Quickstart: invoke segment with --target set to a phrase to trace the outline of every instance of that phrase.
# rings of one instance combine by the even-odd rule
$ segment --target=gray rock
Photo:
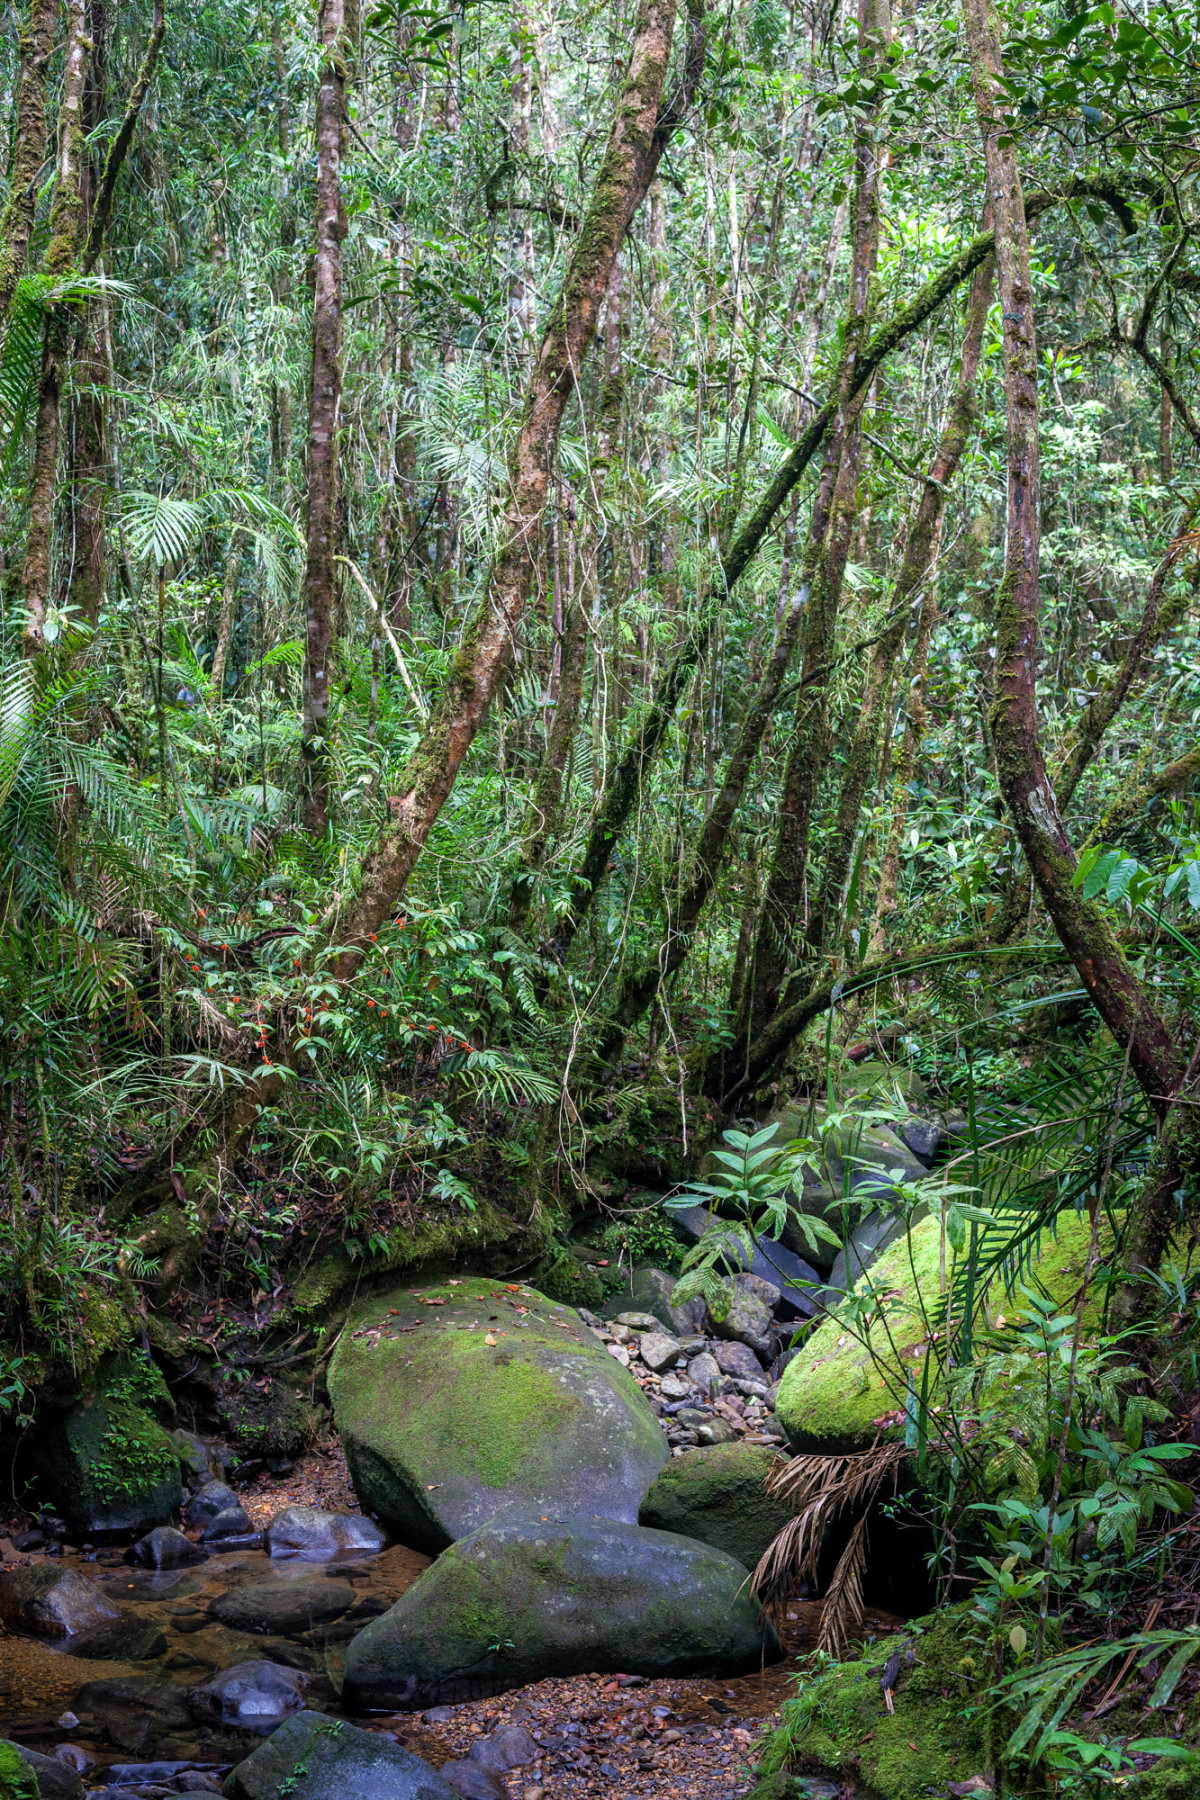
[[[772,1315],[768,1306],[752,1292],[738,1291],[728,1313],[723,1319],[713,1321],[714,1334],[721,1339],[736,1342],[749,1348],[764,1362],[770,1362],[774,1353],[772,1334]]]
[[[715,1357],[706,1351],[690,1361],[687,1367],[688,1379],[692,1385],[706,1395],[711,1395],[719,1387],[722,1377],[722,1369]]]
[[[178,1457],[171,1438],[153,1413],[171,1408],[172,1400],[159,1371],[141,1355],[107,1356],[87,1379],[81,1400],[27,1436],[28,1457],[40,1491],[53,1502],[72,1536],[95,1543],[124,1539],[169,1522],[179,1509],[182,1493]]]
[[[723,1374],[744,1379],[762,1379],[763,1365],[752,1349],[739,1339],[716,1344],[714,1357],[718,1367]]]
[[[730,1556],[686,1538],[599,1518],[533,1518],[491,1523],[445,1551],[384,1616],[368,1625],[349,1645],[342,1701],[353,1706],[422,1708],[441,1701],[471,1698],[556,1676],[611,1671],[666,1677],[717,1676],[746,1671],[779,1654],[773,1631],[746,1590],[746,1570]]]
[[[160,1526],[133,1545],[126,1554],[126,1561],[139,1566],[156,1570],[173,1570],[207,1561],[207,1552],[199,1545],[188,1539],[181,1531],[169,1526]]]
[[[53,1757],[49,1757],[20,1745],[13,1745],[22,1760],[36,1777],[41,1800],[83,1800],[84,1789],[80,1774],[66,1762]]]
[[[628,1310],[617,1314],[613,1322],[635,1333],[655,1333],[659,1331],[661,1322],[653,1313]]]
[[[178,1455],[184,1480],[197,1487],[209,1481],[221,1481],[224,1473],[221,1460],[217,1452],[195,1433],[180,1429],[169,1433]]]
[[[471,1759],[453,1760],[444,1765],[439,1773],[460,1800],[508,1800],[508,1789],[500,1774]]]
[[[211,1775],[201,1770],[185,1770],[176,1779],[174,1784],[177,1790],[183,1792],[220,1793],[222,1785],[220,1777]]]
[[[703,1329],[705,1308],[701,1298],[676,1307],[671,1301],[677,1278],[666,1271],[651,1267],[642,1267],[634,1270],[627,1284],[609,1299],[603,1310],[605,1317],[610,1319],[628,1311],[639,1311],[654,1315],[660,1324],[676,1335]]]
[[[948,1140],[946,1131],[938,1121],[925,1119],[914,1115],[903,1121],[898,1130],[898,1135],[908,1149],[926,1165],[932,1166],[942,1147]]]
[[[679,1401],[687,1399],[691,1393],[691,1384],[686,1374],[669,1372],[663,1376],[660,1387],[660,1392],[663,1399],[669,1401]]]
[[[255,1532],[248,1514],[239,1504],[224,1509],[209,1520],[205,1525],[202,1540],[205,1544],[210,1544],[224,1538],[247,1537]]]
[[[373,1294],[352,1312],[330,1365],[329,1387],[352,1478],[364,1507],[405,1544],[434,1552],[496,1517],[525,1510],[559,1514],[585,1508],[589,1514],[633,1521],[642,1496],[669,1454],[665,1436],[638,1385],[574,1311],[522,1286],[513,1294],[489,1280],[471,1278],[414,1294],[408,1285]]]
[[[267,1661],[252,1661],[231,1666],[193,1689],[190,1696],[191,1703],[201,1713],[214,1717],[225,1724],[265,1734],[274,1730],[289,1715],[302,1709],[306,1677],[298,1671]]]
[[[481,1762],[471,1762],[470,1756],[456,1762],[442,1762],[441,1777],[461,1800],[507,1800],[509,1792],[503,1778],[493,1769],[486,1769]]]
[[[661,1373],[672,1368],[680,1361],[681,1351],[678,1340],[657,1331],[644,1333],[640,1341],[642,1362],[654,1373]]]
[[[60,1640],[85,1634],[125,1615],[101,1593],[97,1585],[76,1570],[56,1568],[45,1564],[8,1569],[0,1573],[0,1621],[11,1628],[37,1637]]]
[[[696,1429],[697,1442],[702,1445],[711,1446],[721,1446],[737,1442],[737,1434],[727,1420],[718,1416],[710,1419]]]
[[[539,1754],[538,1746],[527,1729],[518,1725],[511,1725],[497,1730],[473,1744],[468,1754],[469,1759],[490,1769],[506,1771],[534,1762]]]
[[[230,1628],[262,1635],[289,1636],[327,1624],[345,1614],[355,1602],[354,1588],[348,1583],[321,1578],[305,1580],[289,1580],[276,1577],[252,1582],[217,1597],[209,1604],[209,1615]]]
[[[389,1739],[308,1710],[293,1715],[229,1775],[224,1791],[234,1800],[277,1800],[285,1785],[291,1800],[454,1800],[454,1790],[430,1765]]]
[[[240,1504],[234,1491],[223,1481],[215,1480],[205,1483],[188,1501],[184,1510],[188,1524],[193,1528],[205,1526],[224,1511],[238,1508]]]
[[[313,1561],[329,1560],[340,1553],[376,1554],[387,1546],[387,1535],[371,1520],[359,1515],[338,1513],[302,1506],[290,1506],[271,1519],[265,1534],[265,1546],[272,1558],[290,1557]]]
[[[53,1758],[82,1775],[96,1765],[96,1759],[81,1746],[69,1743],[62,1743],[54,1746],[52,1753]]]
[[[88,1660],[117,1661],[144,1661],[163,1655],[167,1648],[167,1641],[156,1622],[135,1614],[123,1614],[120,1618],[106,1622],[71,1640],[71,1654]]]

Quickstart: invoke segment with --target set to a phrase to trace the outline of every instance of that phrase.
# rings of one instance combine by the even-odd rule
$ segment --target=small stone
[[[661,1384],[661,1393],[664,1399],[670,1401],[676,1401],[686,1399],[691,1392],[691,1384],[684,1376],[673,1373],[667,1373],[663,1378]]]
[[[720,1371],[729,1376],[762,1381],[762,1366],[754,1351],[745,1343],[738,1340],[719,1343],[715,1352],[715,1360]]]
[[[622,1345],[615,1342],[606,1346],[609,1353],[621,1366],[627,1369],[630,1364],[630,1352]]]
[[[720,1418],[714,1418],[697,1428],[696,1436],[699,1443],[710,1445],[735,1442],[737,1434],[728,1421]]]
[[[74,1713],[68,1710],[57,1718],[56,1724],[59,1729],[70,1731],[76,1728],[80,1721]]]
[[[509,1800],[507,1786],[500,1774],[474,1760],[462,1759],[444,1764],[439,1772],[442,1778],[462,1800]]]
[[[538,1748],[529,1732],[519,1725],[501,1728],[475,1743],[469,1753],[469,1758],[491,1769],[505,1771],[534,1762],[538,1753]]]
[[[721,1367],[716,1358],[706,1350],[689,1362],[687,1370],[688,1379],[692,1386],[702,1393],[709,1394],[715,1391],[720,1384],[722,1372]]]
[[[679,1363],[681,1354],[679,1342],[658,1330],[645,1333],[641,1338],[639,1346],[643,1362],[653,1373],[662,1373]]]
[[[54,1758],[82,1775],[95,1766],[96,1759],[80,1746],[68,1743],[55,1745],[52,1754]]]
[[[526,1788],[523,1792],[522,1800],[545,1800],[546,1789],[538,1784]],[[602,1765],[602,1772],[610,1772],[615,1775],[616,1771],[609,1765]]]

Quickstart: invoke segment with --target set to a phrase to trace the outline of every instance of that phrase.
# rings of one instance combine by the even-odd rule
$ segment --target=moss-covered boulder
[[[233,1800],[277,1800],[280,1795],[292,1796],[292,1800],[458,1800],[456,1793],[431,1765],[386,1737],[312,1711],[299,1711],[278,1728],[251,1756],[233,1768],[223,1790]]]
[[[660,1473],[642,1503],[638,1516],[640,1525],[689,1537],[721,1549],[751,1570],[792,1514],[791,1509],[767,1493],[765,1483],[772,1468],[782,1460],[770,1448],[738,1442],[699,1448],[669,1462]]]
[[[775,1412],[794,1450],[832,1454],[866,1448],[881,1431],[901,1430],[910,1374],[920,1381],[926,1347],[945,1315],[945,1303],[940,1291],[940,1224],[928,1217],[890,1247],[867,1271],[859,1285],[868,1285],[881,1300],[868,1329],[870,1347],[834,1313],[815,1330],[783,1373]],[[1091,1232],[1090,1221],[1071,1212],[1060,1214],[1054,1232],[1044,1232],[1039,1251],[1021,1278],[1063,1304],[1072,1304],[1086,1264]],[[993,1319],[1021,1306],[1021,1297],[996,1276],[984,1300]]]
[[[20,1747],[8,1740],[0,1740],[0,1800],[39,1800],[39,1789],[36,1777],[24,1758]]]
[[[172,1400],[160,1373],[146,1358],[132,1354],[106,1360],[89,1380],[76,1405],[37,1424],[23,1460],[38,1489],[51,1501],[75,1537],[110,1538],[142,1533],[168,1521],[180,1506],[182,1494],[179,1459],[173,1440],[155,1415],[169,1413]]]
[[[418,1707],[498,1692],[548,1677],[612,1671],[667,1677],[734,1675],[779,1655],[774,1632],[749,1594],[745,1567],[721,1551],[684,1537],[600,1519],[534,1517],[488,1525],[445,1551],[388,1612],[367,1625],[349,1647],[343,1696],[351,1705]]]
[[[788,1800],[804,1791],[803,1777],[831,1775],[849,1785],[857,1800],[926,1800],[987,1772],[979,1702],[979,1649],[971,1640],[964,1612],[960,1609],[916,1621],[907,1633],[877,1641],[852,1660],[833,1664],[802,1684],[796,1696],[783,1705],[780,1727],[768,1738],[761,1754],[759,1781],[750,1800]],[[894,1653],[900,1652],[900,1672],[896,1679],[894,1713],[889,1714],[879,1678]]]
[[[526,1286],[476,1279],[378,1292],[353,1311],[331,1363],[328,1383],[336,1420],[359,1499],[402,1543],[435,1553],[495,1517],[514,1511],[562,1515],[579,1513],[634,1522],[643,1495],[669,1453],[661,1428],[636,1383],[573,1312]]]
[[[244,1456],[291,1456],[306,1450],[318,1435],[322,1423],[321,1414],[305,1395],[273,1377],[264,1384],[257,1380],[229,1381],[222,1387],[217,1399],[217,1414],[238,1451]]]

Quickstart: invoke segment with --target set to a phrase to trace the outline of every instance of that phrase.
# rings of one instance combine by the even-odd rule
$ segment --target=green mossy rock
[[[0,1740],[0,1800],[40,1800],[38,1781],[32,1770],[23,1759],[20,1748],[9,1740]]]
[[[159,1371],[144,1358],[133,1354],[106,1360],[94,1374],[77,1404],[37,1429],[35,1442],[25,1452],[39,1490],[48,1496],[74,1536],[101,1538],[143,1533],[170,1520],[181,1504],[182,1493],[178,1455],[171,1437],[153,1414],[169,1413],[172,1400]]]
[[[638,1516],[641,1526],[683,1535],[714,1546],[752,1570],[775,1536],[792,1516],[791,1509],[766,1493],[765,1479],[781,1458],[769,1448],[738,1442],[695,1449],[671,1461],[660,1473],[643,1502]]]
[[[939,1288],[940,1232],[938,1221],[927,1218],[913,1228],[910,1241],[901,1238],[874,1263],[862,1279],[885,1298],[886,1332],[877,1321],[872,1330],[877,1358],[834,1316],[823,1321],[784,1371],[775,1413],[794,1450],[831,1454],[866,1448],[882,1430],[901,1428],[891,1416],[904,1410],[909,1369],[920,1375],[930,1322],[942,1316]],[[1074,1299],[1086,1262],[1091,1230],[1090,1221],[1071,1212],[1060,1214],[1054,1236],[1047,1231],[1026,1281],[1065,1305]],[[997,1278],[986,1300],[992,1317],[1021,1303]]]
[[[749,1594],[745,1566],[716,1549],[683,1537],[600,1519],[513,1519],[484,1527],[443,1553],[386,1614],[368,1624],[350,1644],[342,1699],[353,1706],[416,1708],[493,1693],[551,1677],[617,1670],[655,1677],[732,1676],[779,1655],[774,1632]]]
[[[766,1741],[761,1755],[759,1780],[750,1800],[781,1800],[803,1793],[803,1777],[829,1774],[849,1783],[857,1800],[928,1800],[928,1795],[948,1795],[950,1782],[965,1783],[985,1770],[986,1754],[979,1717],[976,1666],[979,1652],[969,1635],[965,1610],[955,1609],[914,1622],[913,1631],[877,1641],[855,1659],[833,1665],[801,1686],[795,1698],[784,1703],[780,1726]],[[902,1662],[895,1692],[894,1715],[887,1712],[879,1678],[893,1652],[903,1652],[911,1637],[915,1662]]]
[[[467,1278],[457,1282],[381,1291],[352,1312],[329,1369],[329,1392],[359,1500],[403,1543],[435,1553],[495,1517],[513,1511],[592,1515],[634,1522],[643,1495],[669,1454],[662,1429],[637,1385],[570,1308],[556,1304],[530,1287]]]
[[[450,1787],[432,1766],[387,1738],[315,1712],[300,1711],[284,1722],[267,1740],[231,1772],[222,1791],[233,1800],[277,1800],[284,1794],[295,1800],[459,1800]]]
[[[306,1450],[320,1432],[321,1413],[305,1396],[275,1379],[269,1379],[265,1389],[259,1381],[231,1382],[222,1388],[217,1403],[218,1416],[242,1456],[290,1456]]]
[[[600,1277],[588,1269],[574,1256],[558,1256],[537,1272],[538,1289],[553,1300],[570,1305],[583,1307],[598,1313],[604,1304],[607,1291]]]

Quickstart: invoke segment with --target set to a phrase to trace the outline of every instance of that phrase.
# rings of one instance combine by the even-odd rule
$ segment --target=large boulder
[[[945,1302],[940,1290],[940,1225],[929,1217],[913,1227],[910,1238],[897,1242],[872,1265],[864,1278],[881,1300],[868,1328],[869,1346],[836,1312],[821,1322],[783,1371],[776,1402],[776,1416],[794,1450],[830,1454],[866,1449],[880,1432],[901,1433],[910,1380],[920,1381],[930,1333],[944,1317]],[[1072,1303],[1085,1267],[1090,1240],[1090,1222],[1071,1211],[1059,1215],[1053,1232],[1047,1230],[1022,1277],[1062,1304]],[[993,1316],[1022,1308],[1021,1300],[997,1274],[984,1298]]]
[[[39,1489],[52,1500],[72,1536],[103,1540],[141,1534],[169,1521],[180,1505],[182,1492],[178,1451],[171,1437],[154,1415],[173,1405],[158,1369],[142,1358],[130,1355],[107,1360],[94,1375],[79,1402],[53,1419],[38,1433],[29,1458]]]
[[[616,1670],[656,1677],[725,1676],[744,1672],[779,1654],[774,1632],[748,1593],[746,1568],[723,1552],[685,1537],[603,1519],[536,1517],[503,1521],[484,1527],[444,1552],[385,1615],[367,1625],[349,1646],[343,1696],[351,1705],[417,1708],[498,1692],[550,1677]]]
[[[360,1500],[403,1543],[433,1553],[507,1512],[597,1515],[633,1523],[642,1497],[669,1453],[665,1437],[642,1392],[575,1312],[523,1286],[469,1279],[416,1291],[402,1287],[374,1295],[352,1312],[330,1367],[329,1388],[350,1471]]]
[[[300,1711],[285,1721],[251,1756],[233,1768],[223,1791],[234,1800],[276,1800],[284,1792],[293,1800],[456,1800],[454,1791],[429,1764],[387,1738],[311,1711]]]
[[[771,1542],[792,1516],[792,1509],[766,1492],[766,1478],[781,1461],[776,1452],[763,1446],[735,1442],[698,1448],[670,1462],[659,1474],[642,1504],[638,1520],[642,1526],[698,1540],[728,1554],[752,1570]]]
[[[62,1640],[91,1633],[125,1616],[121,1609],[104,1596],[97,1585],[75,1569],[57,1567],[50,1564],[34,1564],[0,1572],[0,1620],[11,1629],[50,1640]]]

